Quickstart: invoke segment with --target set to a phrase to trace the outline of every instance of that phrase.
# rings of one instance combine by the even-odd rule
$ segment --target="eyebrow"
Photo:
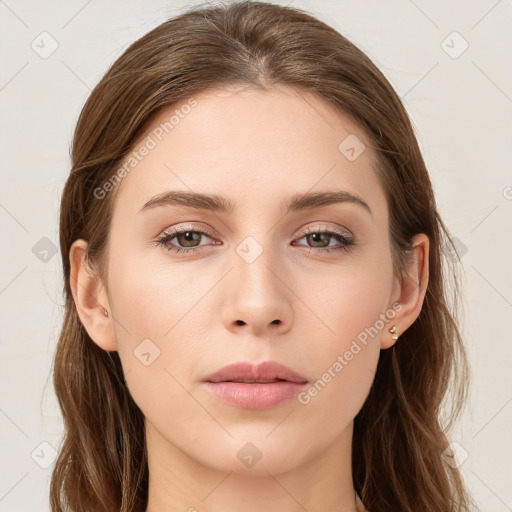
[[[184,206],[196,209],[229,214],[233,214],[236,209],[236,204],[228,198],[214,194],[207,194],[194,192],[180,191],[167,191],[153,197],[144,204],[139,213],[147,211],[160,206]],[[356,195],[345,191],[338,190],[336,191],[312,192],[301,194],[296,194],[290,197],[284,205],[286,213],[312,209],[339,203],[351,203],[360,206],[372,216],[372,212],[369,206],[363,199]]]

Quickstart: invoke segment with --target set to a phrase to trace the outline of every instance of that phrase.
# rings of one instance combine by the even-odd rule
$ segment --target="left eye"
[[[166,250],[176,252],[197,252],[196,248],[206,244],[200,244],[201,237],[205,236],[211,239],[209,233],[200,230],[180,229],[176,229],[169,233],[165,233],[157,240],[158,244],[163,246]],[[327,252],[343,250],[347,250],[349,246],[355,243],[349,236],[342,233],[326,230],[312,230],[296,240],[306,239],[307,243],[314,244],[306,249],[310,251],[317,252]],[[331,245],[328,241],[334,239],[338,240],[338,245]],[[180,245],[170,244],[171,240],[176,239]],[[218,242],[214,244],[218,245]]]
[[[165,233],[158,239],[158,243],[163,246],[166,250],[178,252],[192,252],[194,248],[199,246],[201,244],[196,244],[203,235],[209,237],[208,233],[198,230],[187,230],[176,230],[171,233]],[[176,238],[180,244],[184,243],[185,247],[176,246],[171,244],[169,247],[168,243],[175,238]]]
[[[319,253],[328,253],[338,251],[345,251],[349,250],[350,246],[355,245],[353,238],[347,234],[336,231],[316,229],[312,229],[299,238],[298,240],[305,238],[307,242],[315,245],[306,248],[308,252]],[[328,241],[330,239],[334,239],[338,240],[338,245],[330,245]]]

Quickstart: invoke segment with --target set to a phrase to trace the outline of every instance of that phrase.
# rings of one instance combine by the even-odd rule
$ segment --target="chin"
[[[242,435],[220,441],[210,437],[211,447],[203,446],[196,460],[201,463],[214,469],[225,472],[232,472],[237,474],[266,476],[288,472],[294,469],[306,460],[308,456],[312,456],[310,443],[292,441],[289,436],[276,436],[268,426],[260,432],[256,432],[253,428],[252,433],[247,432]]]

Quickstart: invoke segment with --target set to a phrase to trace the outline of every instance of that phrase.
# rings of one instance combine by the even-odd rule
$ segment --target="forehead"
[[[247,87],[234,86],[210,90],[186,99],[159,112],[147,126],[144,136],[122,162],[125,172],[116,195],[116,209],[122,208],[125,214],[136,213],[154,195],[169,189],[210,193],[231,197],[236,204],[243,203],[251,207],[267,207],[275,198],[281,205],[283,195],[336,187],[341,187],[356,194],[358,190],[370,194],[377,191],[378,184],[372,167],[374,156],[368,136],[355,121],[336,110],[325,100],[313,94],[285,87],[262,91]]]

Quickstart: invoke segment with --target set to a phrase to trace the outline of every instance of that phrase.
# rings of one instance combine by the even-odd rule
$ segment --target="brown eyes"
[[[200,243],[203,236],[211,238],[211,234],[203,230],[184,228],[173,228],[171,231],[165,232],[157,239],[157,244],[162,246],[167,251],[178,253],[195,253],[203,251],[204,244]],[[355,243],[353,239],[346,234],[339,231],[315,229],[310,229],[299,238],[297,240],[305,238],[310,247],[306,247],[309,251],[326,253],[346,250]],[[338,241],[337,245],[330,245],[333,239]],[[175,239],[179,245],[170,242]],[[217,241],[214,245],[220,245]]]

